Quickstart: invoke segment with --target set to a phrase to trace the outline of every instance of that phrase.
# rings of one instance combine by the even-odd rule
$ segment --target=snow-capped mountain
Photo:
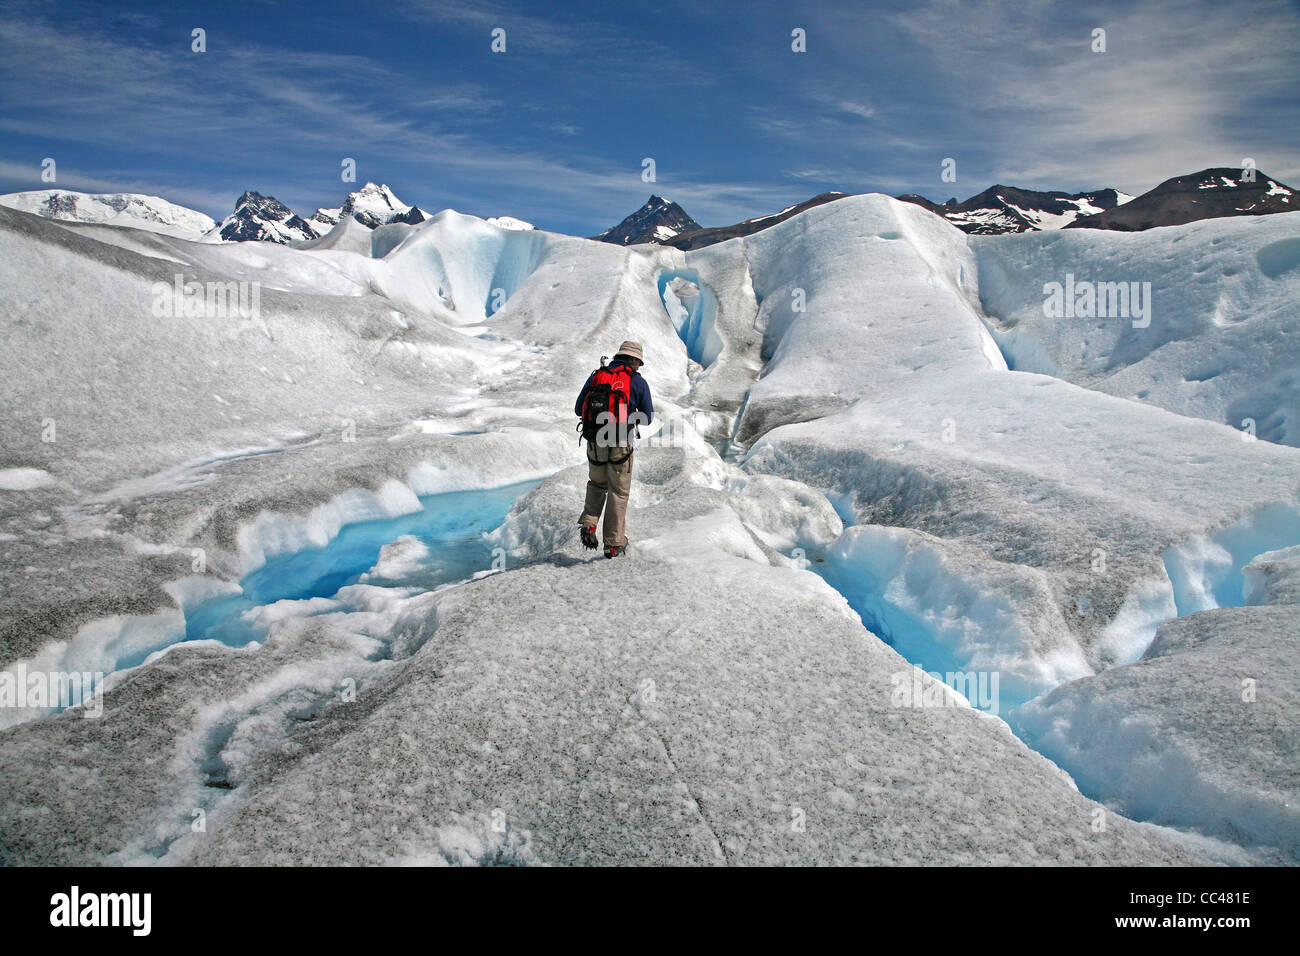
[[[343,218],[342,208],[338,207],[333,209],[319,208],[306,220],[319,234],[324,235],[336,226]]]
[[[1245,172],[1240,168],[1219,167],[1169,179],[1122,206],[1070,224],[1074,228],[1093,228],[1126,231],[1139,231],[1155,227],[1183,224],[1203,219],[1230,216],[1255,216],[1300,210],[1294,190],[1256,170],[1252,181],[1244,181]]]
[[[1057,191],[1046,192],[995,185],[963,202],[952,199],[939,205],[913,193],[896,197],[941,216],[969,235],[993,235],[1062,228],[1078,219],[1112,209],[1131,200],[1130,195],[1108,188],[1073,194]],[[728,226],[687,228],[681,224],[683,219],[694,221],[678,206],[656,196],[617,226],[595,238],[626,244],[646,242],[668,245],[684,250],[697,249],[739,236],[751,235],[771,227],[816,206],[844,198],[848,194],[838,191],[828,191],[772,214],[753,218]]]
[[[319,208],[307,221],[322,235],[330,230],[345,216],[350,216],[371,229],[394,222],[403,222],[414,225],[424,221],[427,217],[420,208],[403,204],[387,185],[368,182],[362,189],[351,193],[341,207],[330,209]]]
[[[314,239],[322,235],[310,223],[295,214],[287,206],[275,199],[250,190],[245,192],[237,202],[234,212],[204,238],[233,242],[254,240],[286,243]]]
[[[151,195],[127,193],[91,194],[69,190],[55,189],[23,191],[0,196],[0,205],[57,220],[139,228],[181,238],[196,239],[216,226],[214,220],[200,212]]]
[[[318,208],[311,217],[304,219],[276,199],[253,191],[246,191],[237,203],[235,211],[205,237],[211,241],[243,241],[252,240],[288,243],[309,241],[325,236],[346,216],[371,229],[391,223],[419,224],[428,217],[420,208],[402,203],[385,184],[367,183],[363,188],[350,194],[341,206],[333,209]]]
[[[702,229],[701,225],[694,220],[676,203],[653,194],[642,207],[611,228],[593,238],[605,242],[628,245],[651,242],[663,244],[681,234]]]
[[[1245,182],[1240,168],[1211,168],[1165,181],[1153,189],[1136,197],[1109,188],[1080,193],[1029,190],[997,184],[960,203],[954,198],[940,205],[913,193],[896,197],[940,215],[970,235],[993,235],[1065,228],[1087,228],[1132,231],[1225,216],[1260,215],[1299,209],[1291,188],[1256,171],[1254,182]]]
[[[1057,191],[1039,191],[997,184],[962,202],[953,198],[940,205],[915,194],[898,195],[899,200],[915,204],[945,218],[966,233],[974,235],[994,235],[1063,228],[1082,218],[1098,214],[1129,202],[1133,197],[1111,188],[1073,194]]]

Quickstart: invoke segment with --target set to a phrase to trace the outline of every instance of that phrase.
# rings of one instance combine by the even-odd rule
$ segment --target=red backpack
[[[602,364],[593,374],[583,406],[580,428],[583,440],[601,447],[611,447],[629,445],[627,427],[632,370],[625,365],[607,366]]]

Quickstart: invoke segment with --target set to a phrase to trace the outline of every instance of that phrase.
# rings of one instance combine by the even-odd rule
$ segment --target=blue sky
[[[339,203],[354,186],[339,178],[342,158],[356,159],[358,182],[386,182],[402,200],[433,212],[448,207],[482,216],[514,215],[555,231],[591,235],[617,222],[654,192],[675,200],[705,226],[772,212],[827,189],[967,197],[995,182],[1072,191],[1109,185],[1138,193],[1171,176],[1252,157],[1266,174],[1300,185],[1300,6],[1276,0],[1076,4],[1031,2],[695,2],[491,3],[401,0],[373,3],[96,3],[7,1],[0,8],[0,192],[41,188],[40,160],[53,156],[64,189],[149,192],[222,218],[245,188],[275,196],[302,214]],[[206,29],[207,53],[190,52],[193,28]],[[941,182],[941,161],[956,159],[957,183]],[[791,51],[791,30],[806,30],[807,53]],[[642,182],[642,159],[655,158],[657,181]],[[1095,28],[1107,30],[1105,54],[1090,50]],[[489,49],[495,27],[506,30],[506,52]]]

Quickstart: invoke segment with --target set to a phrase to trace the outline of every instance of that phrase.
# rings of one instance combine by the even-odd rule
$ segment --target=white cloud
[[[840,100],[835,105],[840,112],[855,116],[864,119],[871,119],[875,117],[877,112],[875,108],[869,105],[850,100]]]
[[[1164,179],[1210,166],[1237,165],[1251,155],[1266,172],[1284,179],[1300,174],[1300,157],[1294,134],[1297,118],[1295,54],[1300,47],[1300,23],[1293,9],[1278,0],[1248,0],[1218,5],[1172,0],[1135,7],[1102,5],[1082,11],[1049,4],[964,3],[959,0],[933,0],[897,15],[893,21],[929,52],[938,91],[954,109],[951,151],[961,165],[964,142],[970,155],[986,152],[990,180],[1054,187],[1114,185],[1131,192],[1145,191]],[[1107,52],[1091,52],[1092,28],[1106,29]],[[1273,96],[1287,106],[1274,112],[1260,112],[1258,105]]]

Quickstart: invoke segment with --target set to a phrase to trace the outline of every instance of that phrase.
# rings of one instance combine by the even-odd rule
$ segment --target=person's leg
[[[626,514],[629,498],[634,454],[630,454],[622,463],[606,465],[606,476],[607,488],[603,534],[604,547],[625,547],[628,541],[625,531]]]
[[[594,528],[599,524],[608,491],[607,461],[609,457],[608,449],[589,445],[587,451],[587,457],[589,465],[589,479],[587,483],[583,514],[580,518],[580,526]]]
[[[587,483],[583,514],[580,518],[580,524],[584,527],[594,527],[600,523],[601,512],[604,508],[608,490],[606,471],[608,465],[589,460],[589,479]]]

